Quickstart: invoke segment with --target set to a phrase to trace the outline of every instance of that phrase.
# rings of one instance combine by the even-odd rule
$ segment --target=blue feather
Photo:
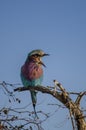
[[[34,87],[40,85],[41,85],[43,78],[43,74],[41,77],[37,79],[32,80],[28,80],[24,77],[22,73],[21,72],[21,76],[20,74],[22,82],[25,88],[26,87],[33,86]],[[35,117],[39,118],[38,117],[35,109],[35,106],[37,102],[37,91],[30,91],[33,104],[34,111],[35,113]]]
[[[40,78],[32,80],[28,80],[24,77],[22,73],[21,72],[21,76],[20,74],[22,82],[25,87],[31,86],[35,87],[34,86],[42,85],[41,84],[43,80],[43,74]]]
[[[24,86],[25,87],[33,86],[31,87],[33,87],[41,85],[43,78],[43,72],[42,65],[45,66],[41,59],[43,56],[47,56],[49,54],[44,53],[42,50],[38,49],[36,50],[34,50],[29,53],[26,60],[24,64],[21,68],[21,74],[20,74],[22,82]],[[37,94],[36,96],[37,92],[38,91],[31,91],[33,90],[30,91],[33,105],[34,111],[36,116],[37,118],[37,116],[36,112],[35,107],[37,100]]]

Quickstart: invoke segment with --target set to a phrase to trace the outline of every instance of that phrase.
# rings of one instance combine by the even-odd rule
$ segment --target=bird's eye
[[[35,55],[38,57],[40,57],[40,55],[38,54]]]
[[[38,54],[36,54],[32,56],[36,57],[40,57],[40,55]]]

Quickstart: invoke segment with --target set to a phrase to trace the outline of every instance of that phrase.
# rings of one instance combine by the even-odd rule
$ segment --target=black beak
[[[44,53],[43,56],[49,56],[49,54]]]

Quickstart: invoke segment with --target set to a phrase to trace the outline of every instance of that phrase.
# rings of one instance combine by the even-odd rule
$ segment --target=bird
[[[21,75],[21,80],[24,86],[27,87],[31,86],[33,87],[37,86],[41,86],[43,79],[43,70],[42,66],[46,67],[44,63],[42,61],[42,57],[50,55],[44,52],[44,51],[40,49],[35,49],[37,50],[32,50],[28,55],[26,59],[24,64],[23,64],[21,68],[21,72],[20,77]],[[38,117],[36,111],[36,110],[35,106],[36,108],[37,98],[37,91],[35,90],[30,90],[31,97],[34,111],[35,115],[35,117],[39,118]]]

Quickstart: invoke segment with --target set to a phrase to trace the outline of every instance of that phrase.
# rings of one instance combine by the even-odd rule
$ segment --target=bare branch
[[[86,95],[86,91],[84,92],[77,93],[75,92],[67,92],[62,85],[62,84],[55,80],[54,81],[54,87],[48,86],[49,87],[42,86],[38,86],[32,87],[34,86],[23,87],[19,87],[13,90],[15,91],[13,92],[12,90],[12,94],[10,90],[9,92],[8,86],[11,86],[13,89],[13,84],[9,84],[5,82],[0,83],[1,86],[2,84],[2,88],[7,92],[5,93],[9,93],[7,94],[12,97],[14,93],[15,92],[17,91],[19,92],[32,90],[36,90],[46,94],[50,94],[51,95],[58,100],[65,106],[61,108],[67,108],[69,111],[72,124],[73,128],[73,130],[75,130],[76,125],[77,127],[77,129],[80,130],[86,130],[86,124],[85,120],[86,116],[84,115],[82,110],[81,110],[79,106],[80,104],[80,102],[83,96]],[[45,117],[46,118],[39,122],[37,122],[35,121],[30,118],[28,119],[29,118],[24,119],[26,118],[20,118],[20,115],[19,117],[18,114],[21,114],[25,113],[25,111],[24,110],[20,112],[20,111],[16,109],[10,109],[12,108],[7,109],[5,108],[0,111],[2,113],[5,113],[4,114],[5,115],[8,115],[6,116],[4,116],[5,117],[3,118],[0,117],[0,121],[2,122],[6,122],[4,123],[9,125],[10,126],[6,129],[9,129],[11,127],[16,130],[16,126],[11,126],[11,122],[17,121],[21,120],[19,121],[24,121],[26,122],[22,125],[17,126],[17,128],[24,128],[24,126],[29,124],[35,124],[38,128],[38,129],[42,130],[43,128],[41,127],[41,123],[47,119],[49,117],[48,114],[46,114],[40,111],[37,113],[40,113],[44,115]],[[75,102],[70,98],[70,94],[75,94],[77,97]],[[13,112],[14,114],[10,116],[9,113],[9,111]],[[20,102],[19,99],[15,98],[16,101]],[[27,111],[26,112],[27,113],[29,113],[30,115],[33,114]],[[59,106],[60,109],[61,107],[61,105],[57,105]],[[15,116],[15,112],[17,114],[17,116]],[[29,125],[29,129],[30,129],[30,125]],[[4,127],[6,127],[5,124]],[[3,114],[2,115],[2,117],[3,117],[3,115]]]
[[[79,106],[80,104],[80,102],[83,96],[86,95],[86,91],[82,92],[80,92],[75,102],[75,104]]]
[[[51,95],[61,102],[62,103],[69,109],[72,123],[73,129],[74,130],[75,128],[73,119],[73,117],[77,125],[78,130],[86,130],[86,123],[84,118],[79,119],[81,118],[79,117],[83,117],[83,113],[82,112],[77,104],[78,103],[73,102],[69,95],[68,91],[67,93],[66,91],[61,84],[55,81],[54,80],[55,84],[55,85],[59,86],[59,88],[61,92],[58,92],[56,89],[54,90],[51,89],[51,91],[48,86],[48,88],[43,86],[39,86],[31,87],[33,86],[24,87],[20,87],[13,90],[16,91],[20,91],[33,90],[42,91],[40,92],[46,93]],[[79,98],[77,102],[80,102],[82,96],[86,94],[84,92],[82,95],[82,93],[77,97]],[[51,86],[50,88],[52,88]]]

